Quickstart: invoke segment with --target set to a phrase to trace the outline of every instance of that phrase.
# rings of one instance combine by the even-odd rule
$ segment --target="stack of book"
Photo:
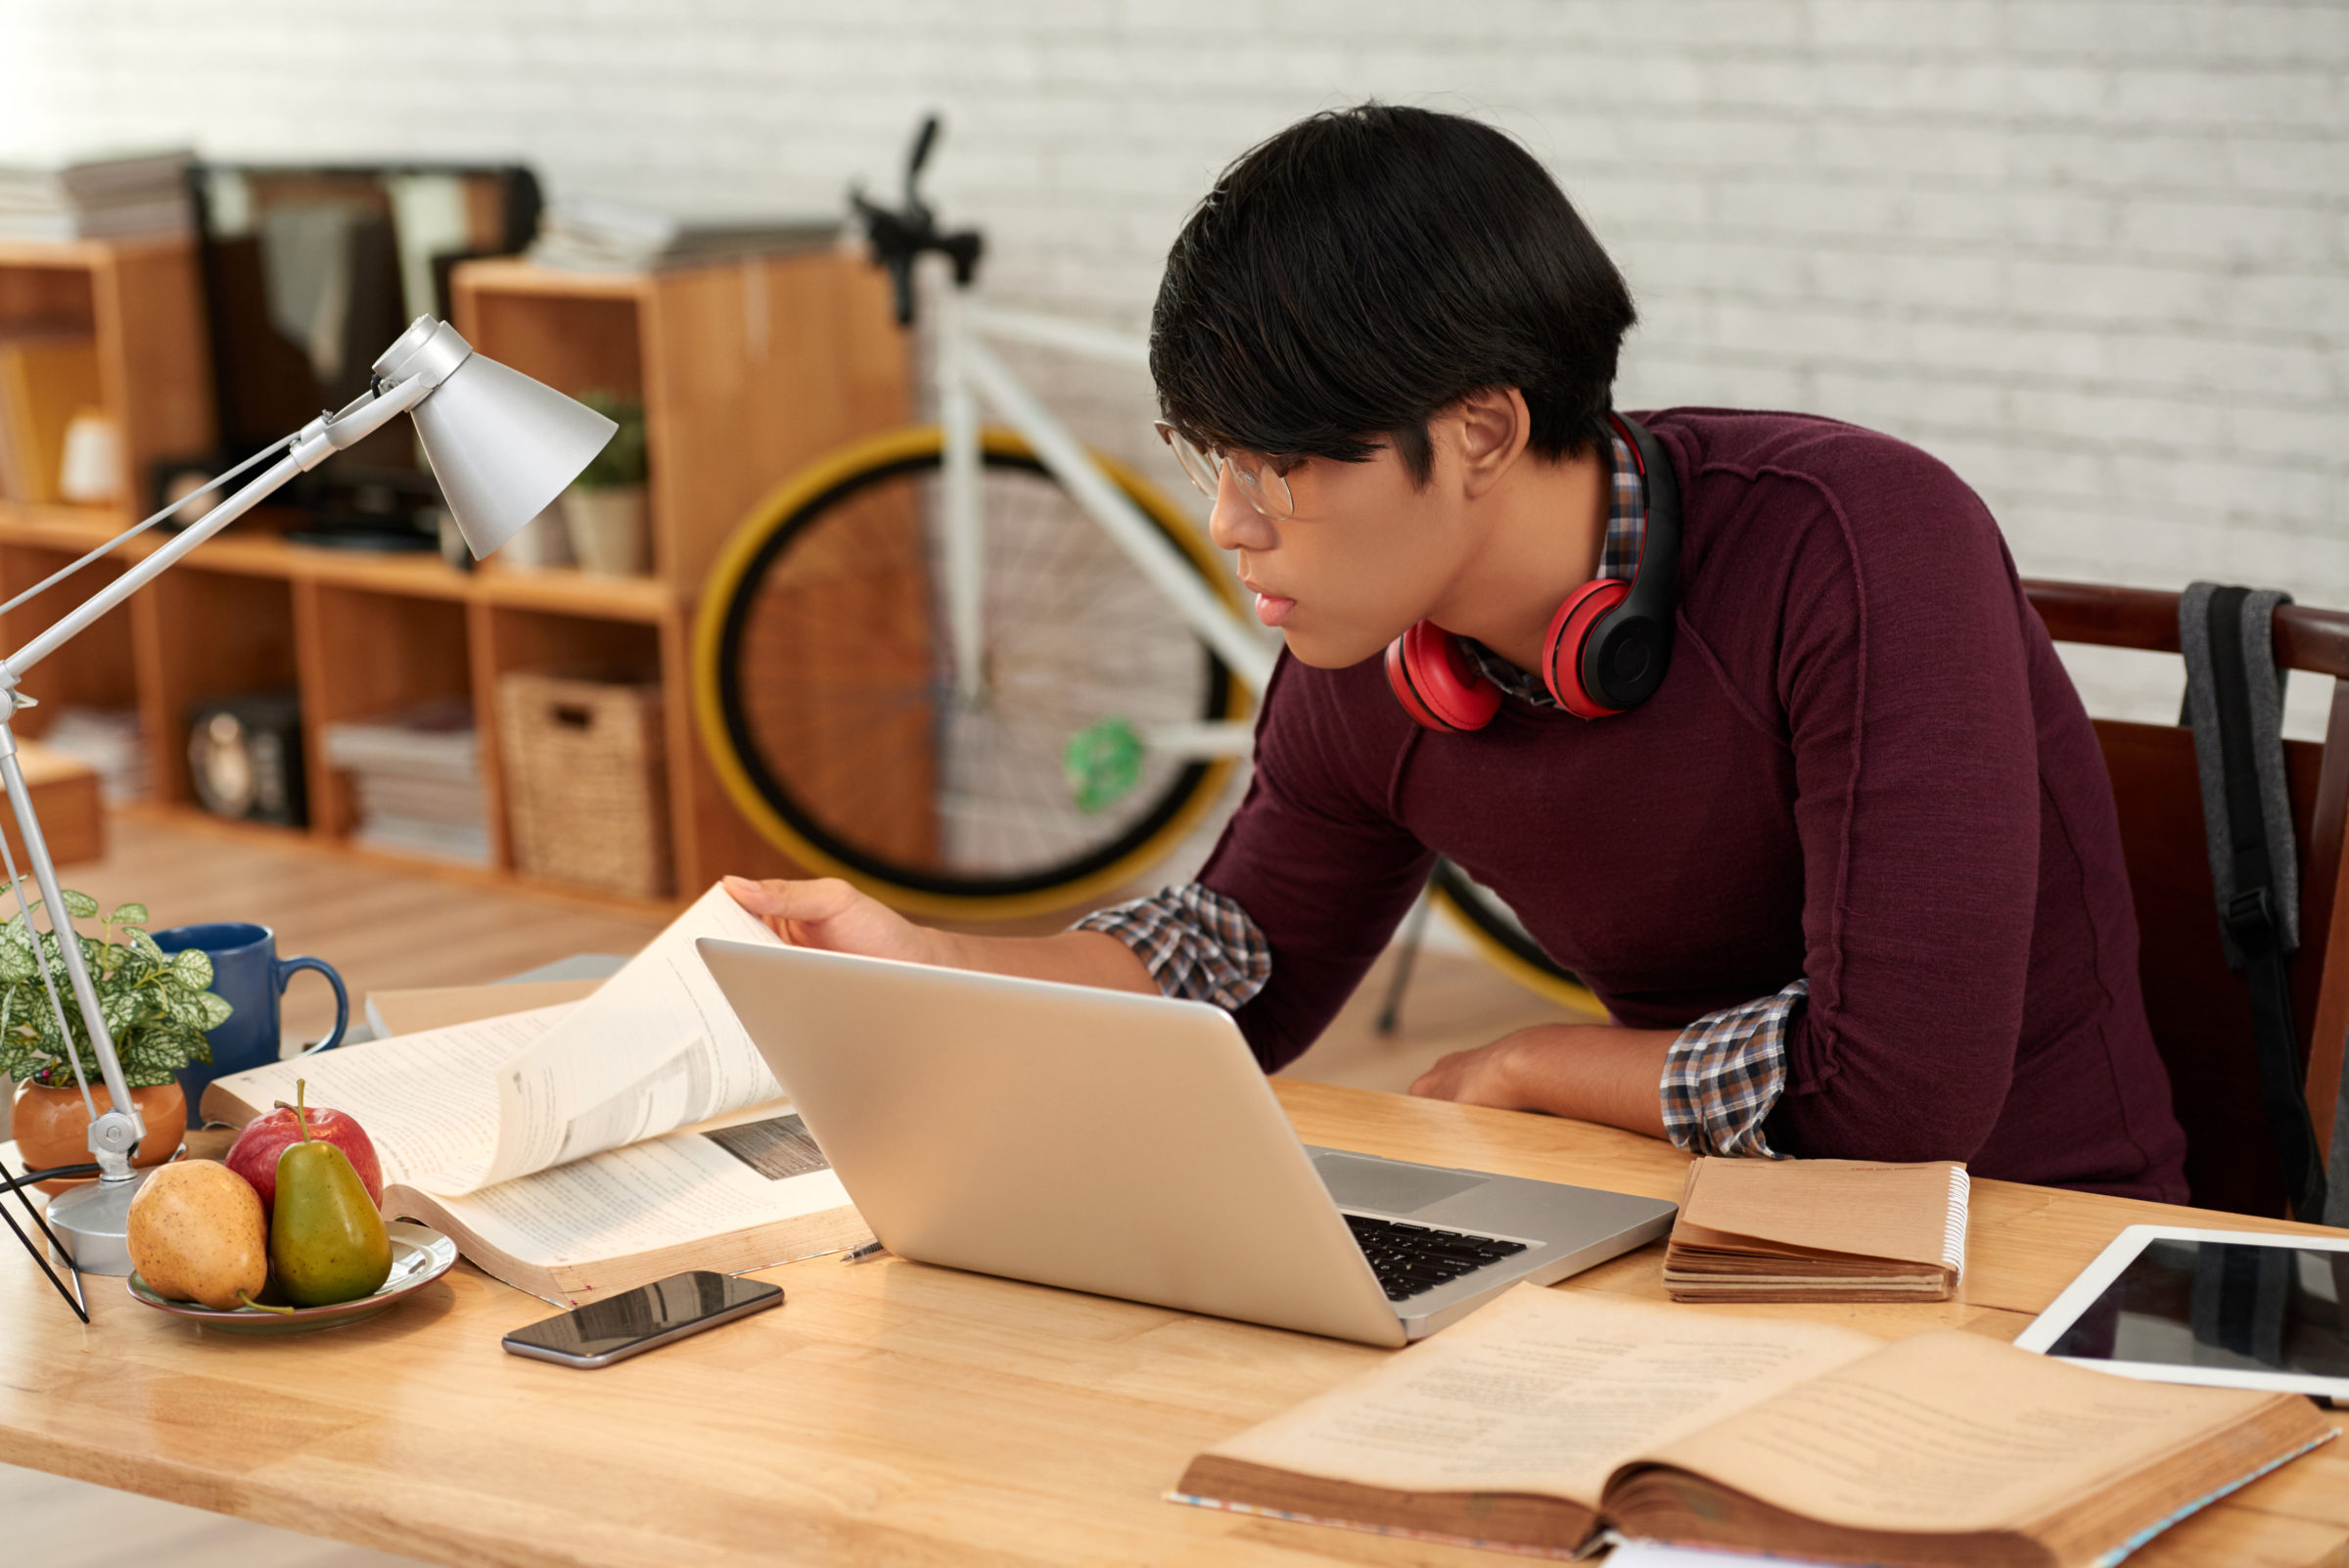
[[[839,220],[741,219],[693,220],[607,200],[576,199],[550,210],[529,254],[541,265],[562,270],[630,272],[828,249],[839,242],[844,228]]]
[[[328,724],[323,733],[324,755],[329,766],[348,773],[357,808],[353,842],[365,847],[474,865],[492,863],[478,740],[470,701],[456,697],[437,699],[367,719]]]
[[[55,241],[189,233],[193,227],[193,208],[188,183],[191,154],[177,151],[85,160],[0,164],[0,239]]]

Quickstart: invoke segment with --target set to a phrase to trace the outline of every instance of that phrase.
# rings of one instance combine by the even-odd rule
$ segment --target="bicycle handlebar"
[[[920,254],[931,251],[946,255],[953,264],[955,285],[966,288],[973,282],[985,241],[976,229],[945,233],[939,229],[934,211],[918,193],[918,181],[942,130],[941,118],[933,113],[922,120],[908,155],[904,182],[904,208],[899,211],[867,200],[860,187],[851,187],[852,206],[864,224],[874,262],[891,274],[896,317],[900,325],[910,325],[914,318],[913,264]]]

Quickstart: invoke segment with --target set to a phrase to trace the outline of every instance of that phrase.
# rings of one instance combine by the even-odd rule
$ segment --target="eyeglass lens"
[[[1266,458],[1252,454],[1239,456],[1203,450],[1163,421],[1155,426],[1174,454],[1180,468],[1196,488],[1212,499],[1218,493],[1221,470],[1228,466],[1239,488],[1255,509],[1273,519],[1284,519],[1293,514],[1294,501],[1286,481]]]

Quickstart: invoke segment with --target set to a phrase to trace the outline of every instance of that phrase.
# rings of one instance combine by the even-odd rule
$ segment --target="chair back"
[[[2192,736],[2188,727],[2097,719],[2095,724],[2112,781],[2141,937],[2140,976],[2153,1034],[2170,1075],[2174,1104],[2188,1138],[2188,1177],[2195,1204],[2259,1216],[2283,1215],[2288,1207],[2276,1145],[2259,1094],[2251,1008],[2245,980],[2227,966],[2219,931]],[[2349,912],[2342,895],[2344,817],[2349,814],[2349,614],[2284,605],[2274,617],[2273,645],[2279,667],[2336,677],[2325,742],[2284,742],[2300,875],[2300,948],[2291,963],[2295,1030],[2321,1159],[2327,1150],[2349,1022]],[[2056,641],[2180,652],[2178,593],[2028,579],[2025,592]]]

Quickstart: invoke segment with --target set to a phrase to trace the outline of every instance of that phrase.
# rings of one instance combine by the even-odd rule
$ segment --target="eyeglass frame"
[[[1259,454],[1233,454],[1198,447],[1166,420],[1153,421],[1153,427],[1173,452],[1179,468],[1194,486],[1212,500],[1219,494],[1221,474],[1228,468],[1240,492],[1255,510],[1271,521],[1284,521],[1296,516],[1295,498],[1284,475],[1271,465],[1271,458]]]

